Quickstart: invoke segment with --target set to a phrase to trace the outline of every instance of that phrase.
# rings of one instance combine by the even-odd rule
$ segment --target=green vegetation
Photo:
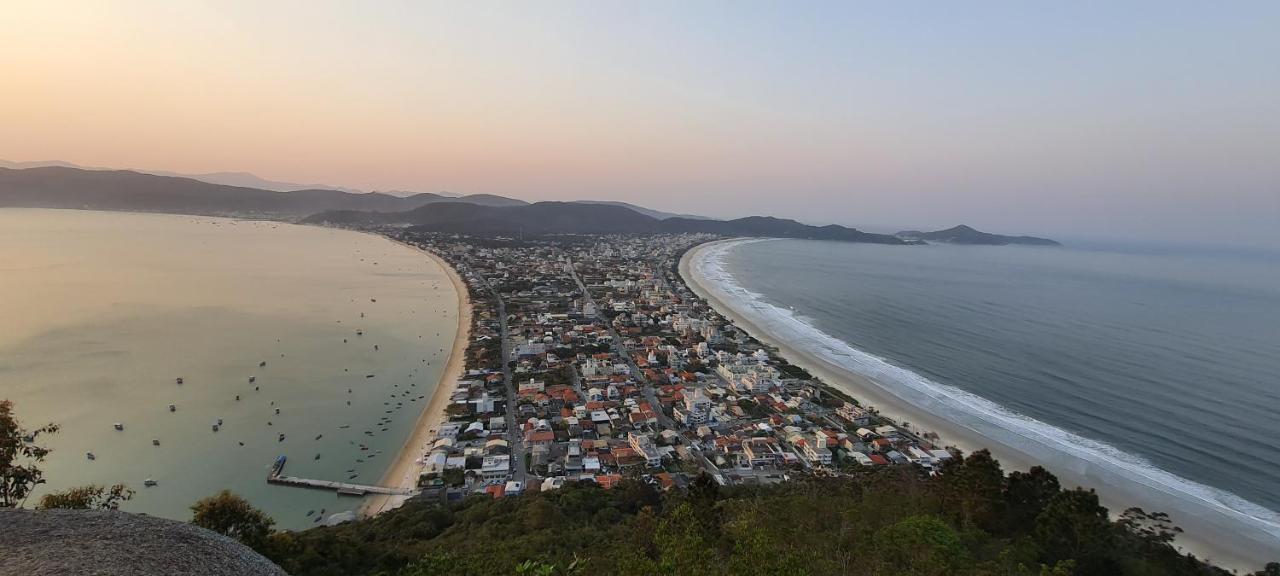
[[[244,499],[224,489],[217,494],[203,498],[190,507],[193,512],[193,524],[236,539],[249,546],[259,550],[267,549],[274,520],[259,510],[253,507]]]
[[[58,426],[51,424],[32,430],[23,429],[13,412],[13,403],[8,400],[0,400],[0,508],[9,508],[21,506],[31,491],[38,485],[44,483],[43,474],[38,465],[43,461],[50,451],[36,444],[38,437],[43,434],[52,434],[58,432]]]
[[[193,504],[193,524],[239,539],[297,576],[362,575],[401,576],[517,574],[543,576],[574,574],[669,575],[768,575],[1149,576],[1226,576],[1225,572],[1175,550],[1170,543],[1179,531],[1164,514],[1128,509],[1113,523],[1092,490],[1062,490],[1056,477],[1039,467],[1006,475],[987,451],[949,462],[935,477],[909,466],[852,468],[842,477],[806,477],[773,486],[722,488],[703,474],[685,491],[659,492],[644,482],[628,479],[607,491],[591,483],[567,485],[559,490],[501,499],[477,495],[455,505],[415,502],[368,520],[298,532],[274,532],[274,520],[227,490]],[[0,402],[0,506],[19,506],[43,477],[36,465],[49,453],[35,444],[37,435],[57,431],[53,425],[27,432],[13,417],[11,402]],[[123,484],[111,487],[89,486],[43,496],[42,508],[114,508],[133,494]],[[1280,576],[1280,564],[1270,563],[1258,576]]]
[[[75,487],[63,491],[42,495],[37,509],[87,509],[116,510],[124,502],[132,499],[135,492],[123,484],[116,484],[109,487],[94,485]]]
[[[1062,490],[1053,475],[1039,468],[1005,476],[989,453],[979,452],[949,465],[933,478],[910,467],[867,468],[847,478],[806,478],[769,487],[722,488],[703,475],[685,492],[660,493],[642,482],[627,480],[611,491],[589,484],[569,485],[557,491],[496,500],[477,496],[453,506],[415,502],[375,518],[345,525],[274,535],[262,551],[294,575],[384,574],[401,576],[508,574],[698,574],[998,575],[1002,576],[1221,575],[1226,573],[1176,551],[1169,543],[1176,530],[1164,516],[1133,509],[1113,523],[1091,490]]]

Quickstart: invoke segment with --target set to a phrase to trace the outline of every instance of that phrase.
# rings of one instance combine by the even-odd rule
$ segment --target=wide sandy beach
[[[1175,504],[1155,490],[1145,490],[1143,486],[1124,486],[1102,480],[1085,468],[1077,470],[1070,466],[1054,466],[1016,447],[987,437],[970,428],[910,404],[885,392],[883,387],[865,376],[823,359],[805,349],[794,347],[778,339],[717,297],[718,290],[690,264],[701,252],[719,244],[738,240],[723,240],[700,245],[686,252],[679,263],[679,273],[694,292],[706,300],[719,312],[758,340],[777,349],[786,360],[805,369],[828,384],[851,395],[864,405],[873,407],[881,414],[900,422],[909,422],[912,429],[918,432],[933,431],[941,437],[941,444],[958,448],[967,453],[983,448],[988,449],[1007,471],[1028,469],[1034,465],[1041,465],[1056,475],[1065,489],[1080,486],[1096,490],[1102,503],[1115,515],[1132,506],[1139,506],[1148,511],[1167,511],[1186,532],[1176,543],[1182,550],[1213,561],[1218,566],[1247,573],[1262,568],[1265,561],[1273,561],[1274,550],[1261,543],[1232,535],[1233,526],[1175,509]]]
[[[414,489],[424,465],[421,459],[434,438],[435,432],[446,421],[446,409],[459,380],[464,376],[466,350],[468,346],[472,313],[467,286],[455,270],[445,261],[429,251],[421,250],[446,271],[457,294],[459,311],[454,344],[445,368],[427,406],[423,410],[418,419],[413,432],[403,445],[395,460],[382,477],[380,485],[399,488]],[[401,506],[409,497],[376,495],[367,498],[359,513],[363,517],[368,517]]]

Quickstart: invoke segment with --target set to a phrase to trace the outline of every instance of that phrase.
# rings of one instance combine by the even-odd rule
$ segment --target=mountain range
[[[729,236],[751,236],[831,240],[888,244],[906,244],[911,242],[888,235],[867,233],[851,228],[833,225],[819,227],[806,225],[792,220],[757,216],[724,221],[681,217],[657,218],[637,211],[625,205],[569,202],[541,202],[520,206],[493,207],[453,202],[440,202],[401,212],[378,212],[347,210],[323,212],[307,218],[303,222],[345,225],[405,225],[432,232],[508,235],[621,233],[627,234],[676,233],[708,233]]]
[[[278,192],[313,192],[317,190],[337,191],[357,195],[364,195],[368,192],[352,188],[320,184],[309,185],[269,180],[247,172],[218,172],[191,174],[151,170],[119,170],[97,167],[87,167],[64,161],[42,161],[20,162],[0,160],[0,168],[16,169],[45,168],[54,167],[99,172],[133,172],[146,175],[181,178],[213,184]],[[426,193],[396,190],[380,192],[379,195],[415,199],[410,202],[392,209],[404,209],[435,201],[451,201],[497,206],[528,205],[527,201],[491,194],[459,194],[447,192]],[[580,203],[620,205],[659,219],[679,216],[694,219],[711,219],[703,216],[668,213],[618,201],[579,200]],[[388,207],[389,202],[378,202],[376,209]]]
[[[157,212],[185,214],[249,216],[339,224],[379,224],[417,226],[424,230],[500,235],[520,234],[651,233],[708,233],[729,236],[749,236],[831,240],[888,244],[919,244],[925,241],[993,245],[1016,244],[1057,245],[1056,241],[1026,236],[1005,236],[980,232],[964,225],[938,232],[901,232],[896,235],[876,234],[838,225],[812,226],[792,220],[761,216],[724,220],[662,212],[626,203],[609,201],[532,202],[488,194],[453,196],[431,193],[417,193],[405,196],[376,192],[353,192],[323,188],[282,191],[209,182],[193,177],[159,175],[127,170],[87,169],[56,163],[41,163],[33,168],[0,168],[0,207],[61,208]]]

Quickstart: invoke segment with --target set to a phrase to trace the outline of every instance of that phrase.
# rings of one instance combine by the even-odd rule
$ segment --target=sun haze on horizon
[[[881,229],[943,227],[962,222],[999,232],[1278,246],[1273,227],[1280,218],[1280,34],[1280,4],[1253,1],[1217,6],[1186,2],[1133,2],[1120,6],[1036,5],[996,2],[960,5],[894,6],[871,3],[659,2],[635,4],[604,2],[503,3],[169,2],[136,0],[108,3],[10,1],[0,25],[0,158],[17,161],[63,160],[85,165],[187,172],[248,171],[271,179],[379,189],[501,194],[528,200],[615,199],[675,212],[731,217],[760,214]]]

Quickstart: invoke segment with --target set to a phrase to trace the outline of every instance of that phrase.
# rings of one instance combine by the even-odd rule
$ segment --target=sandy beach
[[[464,376],[466,350],[468,346],[472,313],[468,290],[464,281],[448,263],[433,253],[410,246],[423,252],[446,271],[457,294],[459,312],[453,347],[444,370],[429,402],[420,415],[413,431],[380,481],[381,486],[414,489],[424,465],[420,460],[434,437],[436,431],[446,420],[446,409],[459,380]],[[367,497],[358,514],[362,517],[369,517],[398,507],[408,500],[407,496],[388,496],[379,495]]]
[[[719,312],[758,340],[777,349],[786,360],[803,368],[829,385],[849,394],[863,404],[900,423],[906,422],[917,432],[932,431],[940,436],[942,445],[956,447],[967,453],[983,448],[988,449],[1001,463],[1005,471],[1025,470],[1039,464],[1056,475],[1064,488],[1080,486],[1096,490],[1102,503],[1115,516],[1129,507],[1139,506],[1148,511],[1167,511],[1186,532],[1175,543],[1181,550],[1212,561],[1220,567],[1247,572],[1261,569],[1265,561],[1272,561],[1276,552],[1265,541],[1265,534],[1254,538],[1233,534],[1239,528],[1218,519],[1197,513],[1196,503],[1190,501],[1185,509],[1178,509],[1178,503],[1156,488],[1138,485],[1125,485],[1102,478],[1090,467],[1072,465],[1056,466],[1013,445],[990,438],[966,426],[904,401],[886,392],[884,387],[867,377],[818,356],[806,348],[795,347],[777,338],[727,304],[705,278],[693,270],[691,263],[701,252],[711,247],[736,240],[725,240],[700,245],[686,252],[679,263],[680,274],[696,294],[705,299]]]

